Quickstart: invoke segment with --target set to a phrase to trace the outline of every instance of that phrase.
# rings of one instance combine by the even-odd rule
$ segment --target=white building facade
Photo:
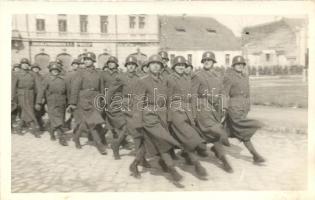
[[[126,57],[130,54],[137,53],[146,56],[156,53],[159,49],[159,21],[157,15],[61,15],[32,15],[24,14],[22,15],[14,15],[12,22],[12,63],[17,63],[20,59],[25,57],[31,60],[32,63],[38,63],[44,71],[49,61],[53,61],[57,59],[61,59],[66,67],[69,66],[72,60],[82,53],[90,51],[95,53],[97,57],[97,62],[96,66],[102,68],[109,55],[117,56],[120,64],[122,66]]]

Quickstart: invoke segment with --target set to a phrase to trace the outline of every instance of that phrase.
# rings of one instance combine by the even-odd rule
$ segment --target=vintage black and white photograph
[[[147,14],[109,15],[61,14],[12,14],[11,59],[11,136],[12,140],[11,167],[11,193],[92,192],[212,191],[307,190],[307,166],[308,65],[308,16],[288,15],[200,15],[184,14],[169,15]]]

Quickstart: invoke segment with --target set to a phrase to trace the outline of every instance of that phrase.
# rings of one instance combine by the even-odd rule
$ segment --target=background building
[[[242,44],[245,56],[248,58],[249,65],[254,66],[284,66],[301,65],[305,66],[305,60],[307,52],[307,21],[304,19],[295,19],[283,18],[280,20],[269,23],[244,28],[243,33],[243,44]]]
[[[89,51],[96,53],[97,57],[97,66],[102,67],[109,55],[117,56],[122,66],[125,58],[131,53],[146,56],[157,52],[159,48],[159,28],[158,17],[155,15],[91,15],[66,15],[62,14],[56,15],[26,15],[14,15],[12,22],[12,63],[18,62],[22,57],[26,57],[30,59],[32,63],[37,62],[45,71],[49,60],[61,59],[64,63],[66,67],[69,66],[70,62],[80,54]]]
[[[207,17],[190,17],[184,15],[182,16],[160,16],[160,47],[168,51],[171,56],[171,60],[176,55],[180,55],[184,56],[197,68],[201,66],[201,59],[203,51],[212,51],[215,53],[217,61],[216,66],[222,66],[226,67],[230,66],[233,56],[241,54],[241,45],[240,41],[231,30],[213,18]]]

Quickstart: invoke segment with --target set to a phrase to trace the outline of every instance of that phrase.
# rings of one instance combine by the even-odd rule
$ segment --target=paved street
[[[110,150],[108,155],[104,156],[100,155],[93,146],[86,145],[80,150],[76,150],[72,141],[69,147],[60,147],[57,142],[50,142],[47,131],[40,140],[29,134],[22,136],[12,134],[12,192],[94,192],[117,191],[203,191],[226,190],[306,190],[307,182],[306,168],[307,164],[307,135],[303,133],[306,129],[305,123],[307,114],[306,110],[288,110],[282,109],[284,118],[290,112],[299,116],[302,124],[297,124],[298,131],[287,131],[277,123],[273,124],[269,117],[273,115],[268,108],[260,107],[253,107],[251,117],[262,116],[266,111],[266,119],[260,117],[268,126],[257,133],[253,140],[260,152],[267,158],[268,162],[263,166],[254,165],[249,154],[237,140],[231,140],[233,146],[227,149],[228,157],[234,168],[234,174],[227,174],[220,168],[212,153],[208,159],[202,159],[203,166],[207,168],[209,176],[207,181],[200,180],[194,175],[192,166],[185,166],[183,159],[176,163],[180,173],[185,177],[182,183],[185,188],[178,188],[169,181],[169,177],[158,168],[154,159],[150,161],[154,168],[147,170],[140,167],[142,178],[138,180],[129,175],[128,167],[133,158],[132,152],[122,149],[122,160],[115,161]],[[289,129],[294,128],[289,119],[285,124],[290,124]],[[278,113],[277,118],[281,118]]]

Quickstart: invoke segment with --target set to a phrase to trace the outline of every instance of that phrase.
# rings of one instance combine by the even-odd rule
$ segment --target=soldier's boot
[[[95,141],[93,139],[92,134],[88,134],[88,138],[87,145],[91,145],[91,146],[95,145]]]
[[[105,155],[107,155],[107,151],[105,145],[103,144],[102,143],[98,133],[94,128],[91,132],[92,137],[95,142],[96,147],[100,154]]]
[[[22,132],[24,124],[23,120],[20,120],[18,123],[17,127],[16,128],[16,133],[19,135],[23,135],[23,132]]]
[[[80,142],[80,130],[78,126],[74,128],[73,135],[73,140],[75,144],[76,149],[81,149],[82,147],[81,143]]]
[[[169,152],[172,159],[175,160],[179,160],[180,159],[176,154],[174,148],[172,148]]]
[[[55,129],[51,128],[49,129],[50,139],[50,140],[55,141],[56,139],[54,132],[54,130]]]
[[[199,156],[202,157],[208,157],[209,155],[207,151],[207,147],[205,143],[202,143],[196,147],[196,151]]]
[[[118,160],[122,158],[120,158],[119,149],[119,144],[117,140],[113,140],[111,144],[111,147],[113,151],[113,155],[115,160]]]
[[[129,167],[129,171],[131,172],[131,176],[135,177],[136,178],[140,178],[141,176],[141,175],[138,169],[139,162],[136,158],[131,164]]]
[[[169,168],[168,167],[164,161],[163,159],[159,159],[159,161],[158,162],[162,169],[162,171],[166,173],[169,172]]]
[[[181,181],[183,177],[183,176],[179,174],[177,170],[176,171],[175,167],[171,166],[173,167],[167,167],[169,168],[169,172],[172,178],[172,180],[176,181],[177,182]]]
[[[266,161],[256,150],[253,145],[251,141],[244,141],[244,144],[245,146],[253,156],[254,163],[258,163],[256,164],[262,163]]]
[[[193,163],[187,152],[183,151],[182,151],[180,155],[185,159],[185,164],[189,165],[193,165]]]
[[[68,143],[66,139],[66,136],[63,131],[59,128],[58,130],[57,128],[57,131],[59,139],[59,144],[63,146],[68,146]]]
[[[211,147],[211,150],[215,155],[222,163],[223,164],[223,168],[226,172],[230,173],[233,173],[233,169],[229,163],[226,157],[223,152],[224,151],[221,145],[222,144],[217,142],[213,144],[215,145]]]
[[[32,134],[37,138],[40,138],[41,137],[39,131],[39,126],[38,126],[33,122],[31,122],[30,125]]]
[[[208,175],[206,169],[201,165],[199,161],[195,161],[197,162],[194,162],[194,165],[196,174],[200,177],[206,177]]]

